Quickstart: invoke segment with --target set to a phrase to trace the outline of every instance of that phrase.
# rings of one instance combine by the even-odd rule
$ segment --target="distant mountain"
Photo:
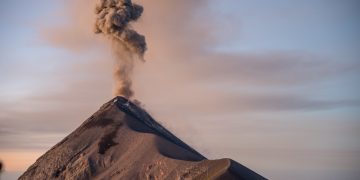
[[[143,109],[123,97],[117,97],[104,105],[78,128],[64,139],[53,147],[43,155],[32,165],[27,170],[19,179],[23,180],[28,179],[125,179],[179,179],[266,179],[231,159],[209,160],[175,136],[158,123]]]

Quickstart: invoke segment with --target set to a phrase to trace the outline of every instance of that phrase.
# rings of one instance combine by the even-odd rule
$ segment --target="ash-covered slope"
[[[141,108],[126,99],[118,96],[104,105],[78,128],[38,159],[19,179],[265,179],[249,169],[230,159],[208,160],[202,155],[179,139],[154,120]]]

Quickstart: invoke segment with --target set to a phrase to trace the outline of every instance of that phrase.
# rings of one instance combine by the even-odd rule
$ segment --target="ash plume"
[[[132,81],[131,76],[133,69],[135,60],[138,59],[144,61],[144,54],[147,48],[146,45],[145,37],[132,29],[129,23],[138,19],[141,15],[143,11],[143,7],[137,4],[131,2],[131,0],[99,0],[96,6],[95,11],[97,17],[95,24],[95,33],[102,33],[111,40],[116,58],[116,64],[114,69],[115,87],[114,95],[123,95],[128,98],[134,94],[131,88]]]

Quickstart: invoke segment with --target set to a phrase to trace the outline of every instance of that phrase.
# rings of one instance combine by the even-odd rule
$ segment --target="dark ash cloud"
[[[133,96],[132,81],[131,75],[134,67],[134,60],[137,58],[144,61],[144,54],[147,48],[145,37],[141,35],[131,28],[130,22],[138,20],[143,12],[143,7],[137,4],[131,2],[131,0],[99,0],[96,6],[95,11],[97,16],[95,24],[95,33],[99,33],[103,34],[111,40],[116,58],[116,64],[114,70],[115,85],[114,94],[117,95],[121,95],[129,98]]]

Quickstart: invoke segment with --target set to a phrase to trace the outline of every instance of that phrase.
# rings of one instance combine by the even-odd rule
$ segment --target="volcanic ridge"
[[[142,108],[122,96],[118,96],[105,104],[79,127],[73,132],[39,158],[19,179],[21,180],[34,179],[127,179],[145,179],[149,180],[156,179],[175,179],[179,180],[192,179],[226,179],[263,180],[265,178],[242,165],[230,159],[209,160],[198,152],[182,141],[157,122]]]

